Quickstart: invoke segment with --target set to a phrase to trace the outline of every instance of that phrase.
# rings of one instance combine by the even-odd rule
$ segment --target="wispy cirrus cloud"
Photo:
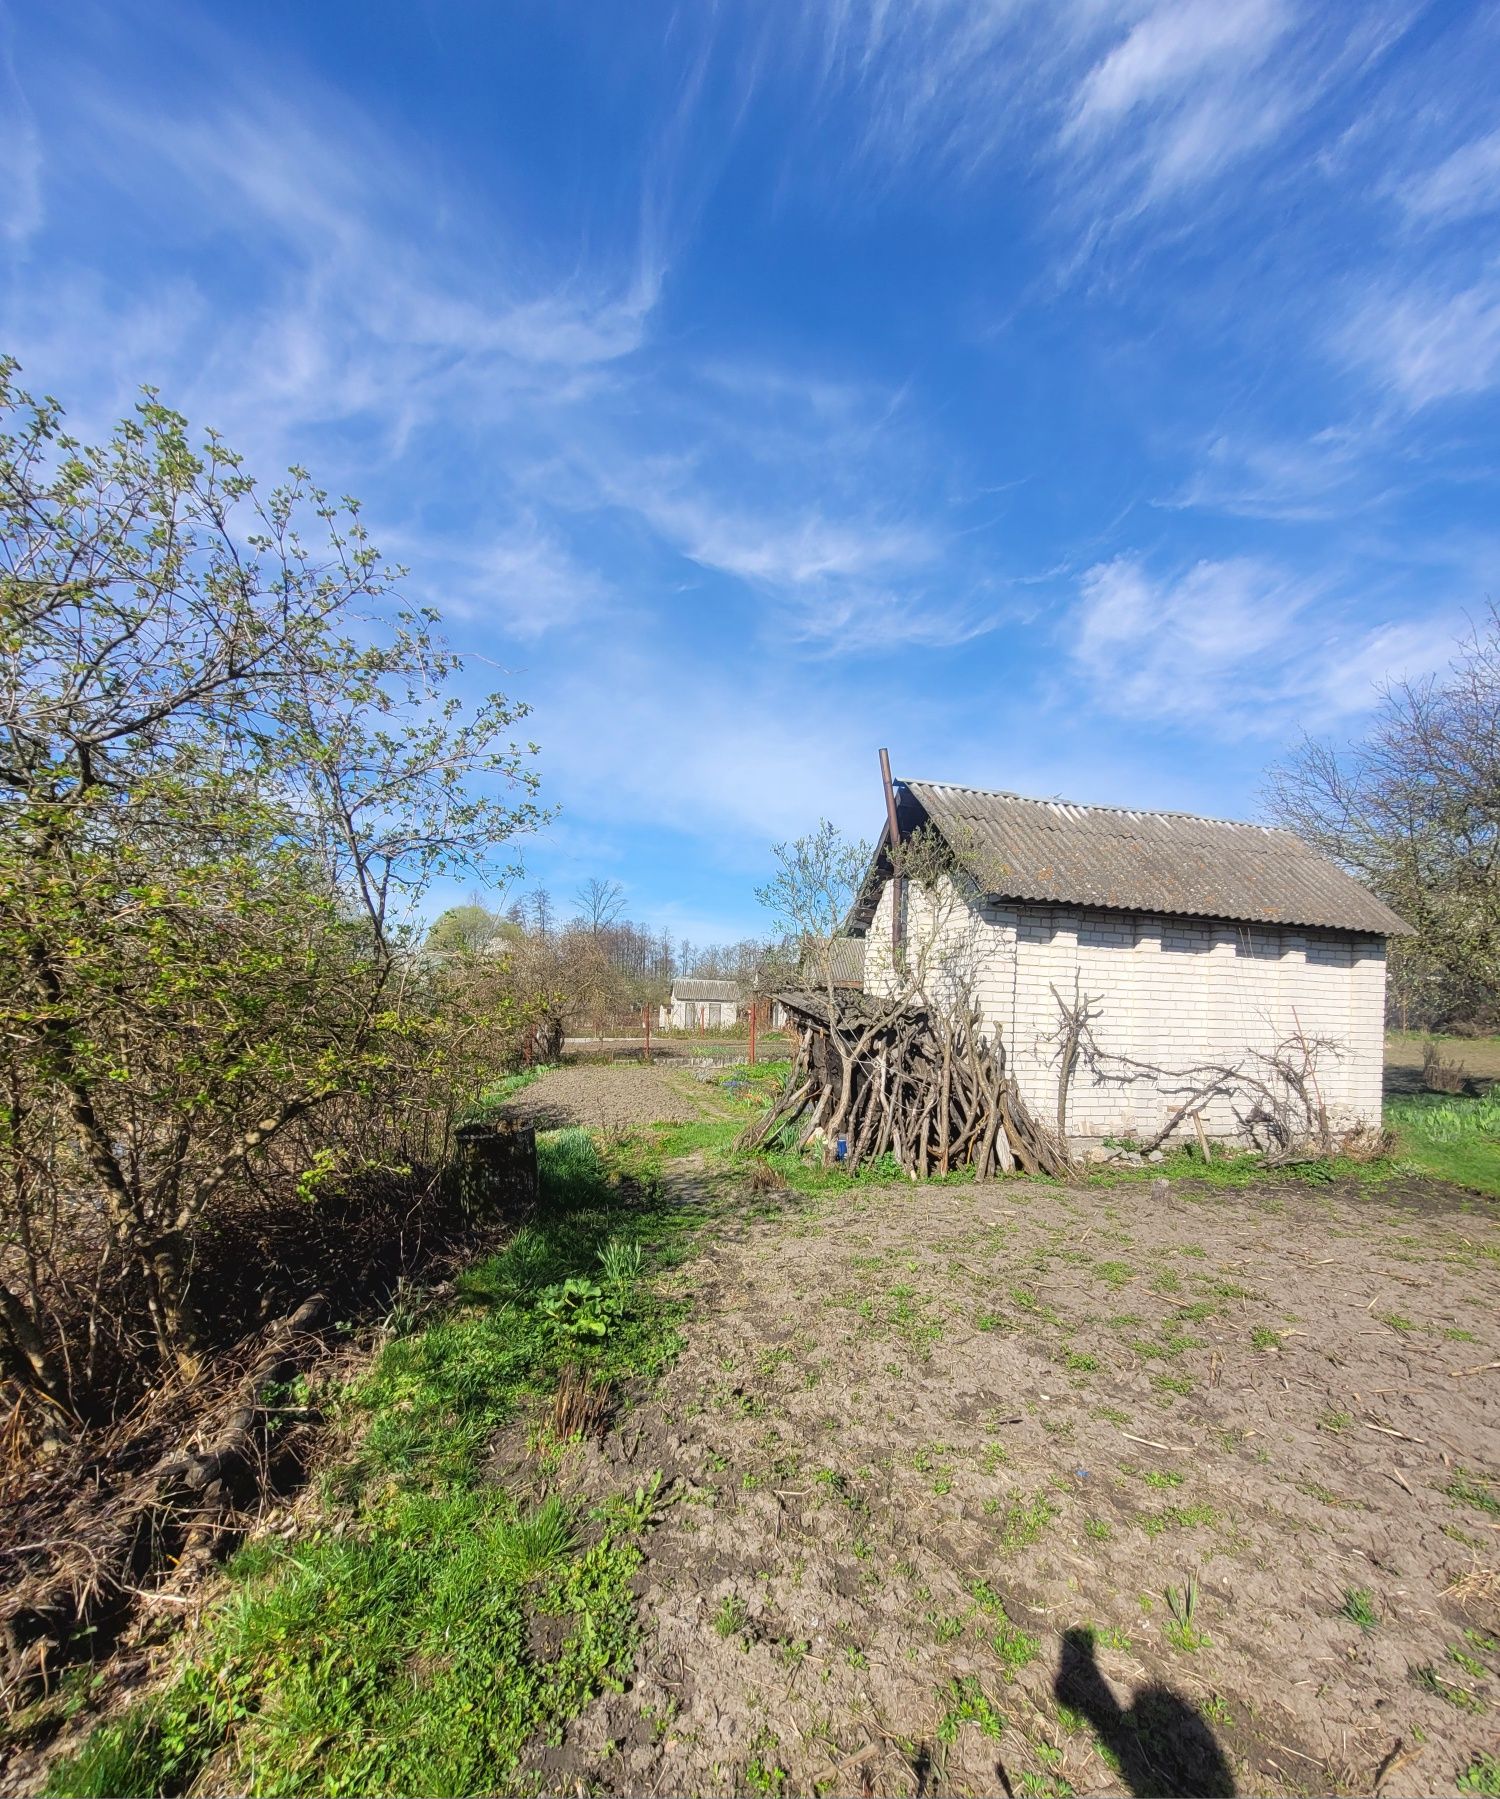
[[[1064,151],[1094,165],[1095,179],[1106,178],[1110,187],[1133,187],[1138,207],[1208,181],[1273,138],[1297,109],[1305,88],[1284,69],[1268,77],[1266,68],[1295,22],[1290,0],[1190,0],[1151,8],[1090,67],[1077,86],[1058,138]]]
[[[1071,660],[1101,706],[1121,716],[1200,726],[1210,719],[1223,735],[1274,737],[1310,719],[1323,723],[1369,708],[1382,681],[1431,667],[1439,643],[1429,620],[1420,626],[1398,618],[1372,623],[1339,606],[1327,583],[1253,557],[1200,561],[1167,576],[1154,575],[1140,558],[1128,553],[1090,568],[1079,581],[1079,597],[1067,621]]]
[[[858,657],[884,654],[901,645],[945,648],[993,630],[1000,614],[971,594],[935,594],[949,566],[948,547],[929,525],[826,512],[818,505],[745,511],[716,491],[701,487],[672,494],[641,492],[633,502],[640,515],[690,561],[741,580],[764,596],[775,608],[768,633],[782,644]]]
[[[1372,503],[1381,486],[1370,487],[1371,459],[1380,447],[1380,434],[1373,429],[1347,425],[1326,427],[1305,436],[1280,439],[1241,432],[1219,434],[1197,448],[1191,475],[1175,493],[1156,503],[1164,508],[1206,510],[1248,519],[1301,522],[1347,519]]]
[[[397,446],[421,425],[496,416],[515,394],[559,403],[641,348],[660,297],[664,268],[655,234],[645,229],[590,261],[542,259],[458,192],[435,195],[433,173],[332,90],[285,73],[274,83],[249,68],[145,102],[76,68],[59,91],[76,125],[53,159],[64,186],[88,179],[115,190],[151,233],[166,242],[221,242],[221,268],[187,277],[170,255],[133,273],[127,295],[62,260],[44,294],[18,285],[7,309],[11,342],[107,383],[112,363],[128,382],[152,379],[255,451],[273,454],[311,433],[359,419]],[[121,315],[162,319],[161,330],[119,331]]]
[[[1426,224],[1449,224],[1500,209],[1500,128],[1461,145],[1440,162],[1400,181],[1394,189],[1395,198],[1409,219]]]
[[[7,117],[4,130],[0,132],[0,235],[14,250],[24,247],[41,225],[44,214],[42,194],[42,155],[40,138],[34,123],[14,96],[8,96],[5,110]]]
[[[812,16],[810,57],[820,97],[855,98],[863,116],[857,159],[889,185],[937,169],[971,182],[1003,161],[1053,184],[1066,222],[1091,242],[1164,205],[1201,194],[1233,168],[1269,154],[1313,107],[1363,74],[1402,36],[1421,0],[1386,0],[1354,13],[1314,7],[1308,0],[1044,0],[916,0],[899,8],[876,0],[841,0]]]
[[[1435,278],[1416,278],[1406,285],[1378,283],[1356,304],[1335,337],[1334,348],[1349,366],[1360,369],[1402,404],[1415,410],[1443,400],[1482,394],[1500,385],[1500,265],[1497,261],[1474,279],[1443,287]]]

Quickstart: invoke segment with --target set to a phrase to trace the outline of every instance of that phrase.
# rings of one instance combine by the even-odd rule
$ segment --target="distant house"
[[[724,1028],[736,1024],[745,1001],[741,987],[734,981],[680,978],[672,982],[669,1002],[659,1008],[658,1021],[660,1028],[703,1030]]]
[[[932,827],[951,849],[955,872],[938,895],[900,883],[896,935],[905,947],[942,932],[923,985],[930,999],[944,986],[978,1008],[986,1035],[1000,1034],[1024,1099],[1040,1117],[1056,1121],[1060,1008],[1077,993],[1097,1000],[1088,1053],[1076,1065],[1068,1102],[1068,1132],[1081,1138],[1152,1137],[1168,1125],[1203,1065],[1260,1068],[1294,1032],[1330,1045],[1318,1061],[1316,1099],[1337,1123],[1380,1123],[1386,939],[1409,929],[1383,902],[1325,857],[1285,830],[1181,814],[1079,805],[912,779],[895,783],[897,837],[905,843],[920,826]],[[888,826],[847,926],[864,937],[863,987],[870,994],[896,991]],[[1223,1092],[1201,1109],[1202,1126],[1211,1134],[1232,1139],[1246,1135],[1246,1101]]]

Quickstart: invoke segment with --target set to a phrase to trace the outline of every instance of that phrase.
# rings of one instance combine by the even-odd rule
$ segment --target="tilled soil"
[[[622,1065],[614,1066],[566,1067],[550,1071],[515,1095],[502,1109],[505,1115],[532,1120],[540,1130],[579,1126],[615,1132],[654,1122],[686,1122],[701,1116],[715,1104],[714,1096],[687,1070]]]
[[[786,1193],[730,1214],[674,1279],[694,1300],[684,1354],[660,1386],[574,1462],[584,1490],[615,1491],[663,1474],[664,1505],[640,1580],[644,1637],[633,1687],[594,1706],[539,1769],[549,1789],[631,1793],[1444,1792],[1494,1738],[1500,1699],[1496,1567],[1500,1560],[1500,1253],[1493,1205],[1425,1184],[1378,1194],[1279,1185],[1233,1192],[1161,1183],[1104,1192],[1009,1186],[896,1189],[810,1200]]]

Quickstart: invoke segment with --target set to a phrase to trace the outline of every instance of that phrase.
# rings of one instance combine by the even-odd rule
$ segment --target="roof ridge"
[[[1224,818],[1178,810],[1104,805],[1055,797],[1043,798],[1006,790],[984,789],[960,783],[896,777],[892,784],[899,786],[921,786],[1008,800],[1036,806],[1064,806],[1080,811],[1106,813],[1129,817],[1173,818],[1240,829],[1255,830],[1287,836],[1299,844],[1303,841],[1285,827],[1244,820]]]

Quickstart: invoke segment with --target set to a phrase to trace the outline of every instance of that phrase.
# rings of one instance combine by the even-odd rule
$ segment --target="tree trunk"
[[[72,1411],[68,1385],[63,1369],[48,1347],[24,1301],[0,1282],[0,1340],[10,1352],[4,1358],[11,1372],[25,1388],[41,1395],[54,1406],[70,1416]]]

